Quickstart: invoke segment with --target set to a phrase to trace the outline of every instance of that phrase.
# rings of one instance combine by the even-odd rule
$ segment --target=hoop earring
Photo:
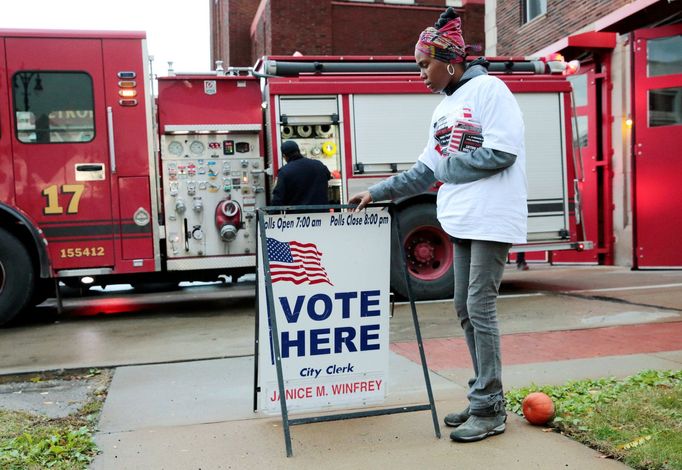
[[[452,76],[455,74],[455,70],[453,64],[449,62],[446,69],[450,76]]]

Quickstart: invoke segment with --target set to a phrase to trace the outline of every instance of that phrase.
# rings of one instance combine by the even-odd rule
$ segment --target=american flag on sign
[[[270,264],[271,278],[273,283],[281,281],[287,281],[292,282],[297,285],[304,283],[312,284],[327,283],[333,286],[321,262],[322,254],[313,243],[300,243],[296,241],[285,242],[281,242],[272,238],[267,238],[267,248]]]

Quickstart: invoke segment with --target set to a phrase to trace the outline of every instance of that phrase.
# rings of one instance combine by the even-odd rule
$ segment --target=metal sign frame
[[[258,209],[257,214],[261,250],[257,254],[258,262],[262,262],[265,284],[265,292],[268,310],[274,313],[268,318],[272,337],[277,377],[284,436],[287,457],[293,456],[290,431],[291,426],[297,425],[410,412],[430,410],[432,417],[436,438],[442,438],[437,416],[416,307],[409,275],[406,268],[407,264],[406,256],[402,245],[400,250],[408,294],[428,399],[428,404],[423,404],[345,413],[339,413],[313,417],[289,418],[283,377],[277,320],[275,312],[269,259],[267,251],[265,214],[293,212],[300,213],[354,210],[356,206],[346,205],[310,205],[308,206],[270,206]],[[258,379],[259,333],[260,301],[258,297],[259,287],[257,286],[255,325],[254,382],[253,407],[256,412],[258,408],[258,394],[260,390]],[[390,203],[370,204],[366,207],[387,207],[395,224],[398,240],[401,240],[399,217],[396,217],[394,204]]]

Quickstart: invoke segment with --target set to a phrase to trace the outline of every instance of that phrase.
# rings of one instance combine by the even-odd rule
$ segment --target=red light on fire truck
[[[575,74],[579,71],[580,67],[580,62],[577,60],[573,60],[566,63],[566,67],[564,71],[563,70],[563,75],[567,75],[566,76]]]
[[[580,61],[574,60],[567,62],[562,54],[558,53],[553,53],[539,59],[546,63],[552,73],[561,73],[566,76],[576,74],[580,68]]]
[[[119,90],[119,95],[123,98],[133,98],[137,95],[137,91],[132,89],[123,89]]]

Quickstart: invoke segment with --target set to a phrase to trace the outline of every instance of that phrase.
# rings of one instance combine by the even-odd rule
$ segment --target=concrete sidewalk
[[[94,469],[203,469],[312,468],[345,469],[390,467],[402,469],[422,468],[589,469],[627,468],[620,463],[604,458],[598,453],[561,435],[530,425],[516,415],[510,415],[505,433],[477,443],[460,444],[449,441],[449,428],[441,425],[442,439],[436,439],[429,411],[297,426],[291,428],[294,458],[286,458],[281,420],[252,412],[253,360],[249,357],[168,364],[120,367],[116,370],[104,408],[96,441],[102,451],[93,464]],[[576,379],[614,375],[623,377],[649,368],[664,369],[682,369],[682,321],[651,325],[626,326],[564,332],[545,332],[503,336],[504,380],[508,388],[532,384],[557,384]],[[459,349],[461,338],[425,341],[439,418],[466,405],[466,384],[471,372]],[[427,403],[421,368],[413,359],[413,343],[392,344],[390,360],[390,385],[387,406]],[[550,340],[561,346],[554,355],[545,353],[540,362],[521,361],[517,352],[519,340],[530,350],[542,351]],[[628,337],[638,337],[640,341],[621,341]],[[600,347],[586,348],[596,342]],[[442,361],[444,355],[453,361]]]

